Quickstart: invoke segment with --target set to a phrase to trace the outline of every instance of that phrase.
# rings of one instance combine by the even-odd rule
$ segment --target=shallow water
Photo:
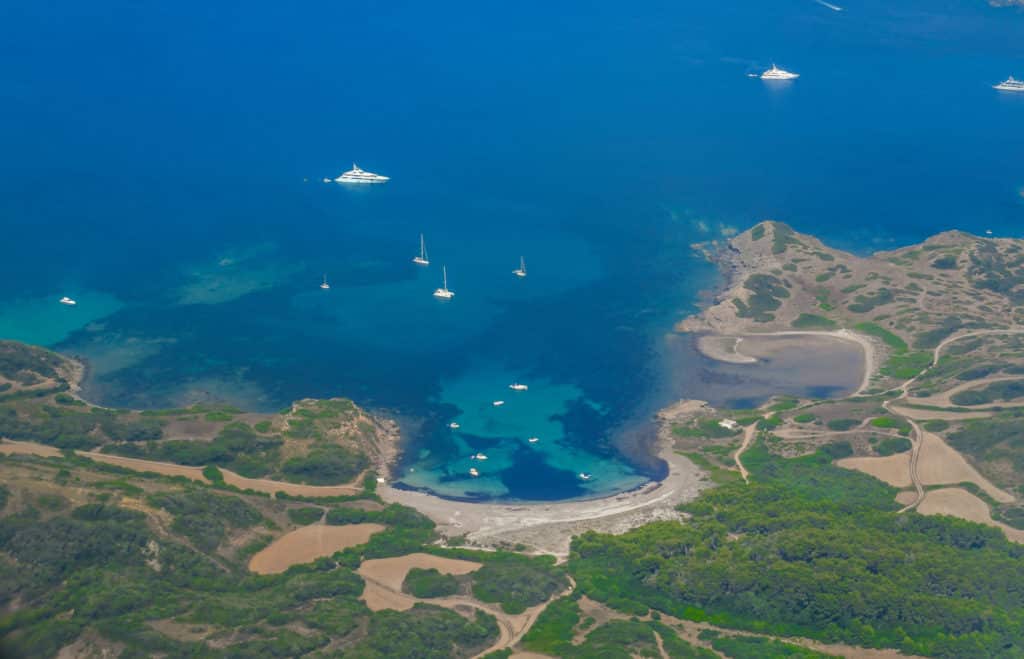
[[[221,4],[198,13],[185,6],[24,4],[7,9],[0,24],[8,75],[0,105],[0,219],[4,241],[0,270],[0,336],[46,344],[91,359],[87,395],[104,404],[145,408],[219,399],[258,410],[274,410],[297,398],[345,395],[403,418],[410,433],[401,471],[405,483],[454,497],[552,499],[617,492],[658,474],[658,464],[615,450],[618,438],[649,432],[649,416],[663,402],[690,396],[746,405],[776,389],[828,394],[847,383],[807,379],[811,363],[789,384],[781,360],[755,373],[710,366],[683,340],[666,360],[666,335],[717,277],[688,247],[772,216],[851,249],[890,248],[951,227],[1016,235],[1024,214],[1021,121],[1024,99],[991,91],[990,84],[1024,72],[1024,13],[969,0],[949,4],[862,2],[837,13],[810,2],[654,3],[637,9],[620,3],[421,6]],[[348,168],[351,161],[393,177],[388,185],[355,189],[317,182]],[[792,84],[772,85],[745,76],[775,62],[804,74]],[[456,298],[444,303],[431,297],[444,263]],[[421,231],[426,234],[431,267],[411,265]],[[469,454],[483,451],[489,457],[479,479],[468,477]],[[523,281],[510,275],[523,254],[531,274]],[[506,389],[511,378],[531,385],[523,396]],[[80,300],[73,310],[55,303],[64,294]],[[354,57],[373,66],[338,66]],[[333,288],[317,288],[325,272]]]

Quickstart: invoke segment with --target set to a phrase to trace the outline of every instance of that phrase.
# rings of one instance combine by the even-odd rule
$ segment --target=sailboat
[[[443,274],[443,287],[435,290],[433,294],[435,297],[443,299],[451,299],[455,293],[447,288],[446,266],[442,266]]]
[[[324,290],[328,290],[330,289],[330,285],[328,284],[326,274],[324,274],[322,283],[320,284],[320,288]]]
[[[512,272],[518,277],[523,278],[527,276],[527,272],[525,264],[525,259],[521,255],[520,263],[520,267]]]
[[[583,480],[584,481],[589,481],[592,477],[592,475],[588,473],[582,472],[578,474],[579,479]]]
[[[420,236],[420,251],[418,255],[411,260],[418,265],[429,265],[429,261],[425,247],[425,243],[423,233]]]
[[[71,306],[77,305],[77,302],[69,297],[65,296],[60,299],[59,302],[64,305]]]
[[[517,381],[509,385],[509,388],[515,391],[528,391],[528,385],[522,384]]]

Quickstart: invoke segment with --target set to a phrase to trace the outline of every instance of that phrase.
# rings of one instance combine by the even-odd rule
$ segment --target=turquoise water
[[[0,336],[48,345],[89,359],[88,396],[106,405],[152,407],[218,399],[259,410],[276,410],[295,398],[344,395],[401,419],[408,443],[397,473],[406,485],[462,498],[558,499],[618,492],[662,473],[644,449],[654,409],[683,395],[746,405],[767,394],[766,372],[711,365],[665,333],[716,283],[716,273],[689,248],[696,241],[721,238],[769,216],[861,252],[897,246],[950,227],[1018,236],[1024,213],[1024,97],[995,93],[989,85],[1024,70],[1024,13],[966,0],[944,4],[859,2],[835,13],[809,0],[778,3],[516,4],[387,5],[221,3],[203,10],[122,2],[100,8],[71,2],[4,7],[0,27],[7,82],[0,91],[0,230]],[[393,177],[388,185],[355,189],[319,183],[353,162]],[[776,62],[803,75],[792,84],[770,85],[746,76]],[[797,378],[779,385],[789,392],[838,393],[826,383]],[[425,232],[432,266],[420,269],[409,262]],[[445,263],[454,300],[432,298]],[[510,274],[523,255],[531,273],[523,281]],[[520,394],[506,388],[516,378],[531,388]],[[56,304],[63,294],[80,301],[74,309]],[[317,288],[325,272],[333,288]]]

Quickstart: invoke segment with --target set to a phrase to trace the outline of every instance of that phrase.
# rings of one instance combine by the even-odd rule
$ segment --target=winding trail
[[[1010,328],[999,330],[976,330],[950,336],[943,340],[934,348],[930,364],[917,375],[903,383],[899,388],[899,395],[883,402],[881,406],[890,413],[907,421],[912,428],[911,439],[912,445],[910,463],[910,477],[916,492],[916,496],[914,500],[906,504],[899,512],[904,512],[914,509],[923,501],[926,494],[919,475],[918,470],[922,446],[925,434],[918,421],[893,408],[895,404],[908,399],[911,386],[938,364],[943,349],[952,343],[971,337],[994,335],[1017,335],[1024,334],[1024,329],[1016,328]]]
[[[742,463],[741,458],[742,454],[748,449],[756,435],[758,424],[754,423],[744,429],[744,438],[741,445],[734,454],[734,461],[745,483],[749,483],[749,472]]]

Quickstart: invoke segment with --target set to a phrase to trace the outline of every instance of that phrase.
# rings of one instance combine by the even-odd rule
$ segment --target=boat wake
[[[813,0],[818,4],[825,7],[837,12],[845,11],[843,8],[825,1],[826,0]]]

